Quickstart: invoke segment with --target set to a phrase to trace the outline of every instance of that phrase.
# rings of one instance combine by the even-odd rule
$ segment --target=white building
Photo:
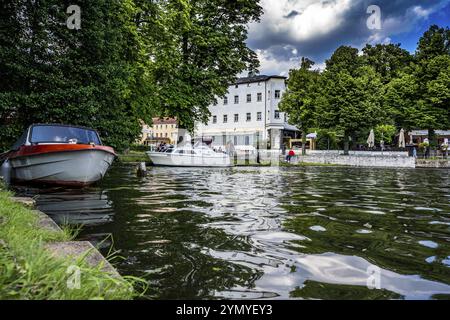
[[[237,79],[237,83],[230,86],[228,92],[224,98],[218,98],[217,104],[210,106],[211,116],[207,124],[200,123],[196,124],[195,136],[213,139],[213,147],[224,147],[228,142],[232,142],[237,149],[251,150],[258,147],[262,149],[268,147],[272,149],[280,149],[283,142],[283,138],[287,136],[294,137],[297,129],[287,123],[287,116],[278,110],[278,105],[286,88],[286,78],[281,76],[268,76],[261,75]]]

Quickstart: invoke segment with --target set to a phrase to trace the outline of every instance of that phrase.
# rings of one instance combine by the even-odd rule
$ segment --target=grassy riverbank
[[[148,157],[145,152],[137,151],[130,151],[126,154],[119,154],[118,157],[119,162],[124,163],[133,163],[144,162],[148,162],[150,161]]]
[[[103,271],[98,267],[91,267],[82,259],[75,261],[69,258],[57,258],[51,255],[45,248],[46,244],[59,241],[70,241],[73,236],[69,230],[59,231],[50,231],[38,227],[38,216],[29,209],[12,201],[10,193],[0,186],[0,300],[9,299],[31,299],[35,300],[50,299],[131,299],[135,296],[133,285],[136,279],[113,276]],[[81,272],[79,288],[68,289],[68,281],[73,274],[67,272],[70,266],[77,266]]]

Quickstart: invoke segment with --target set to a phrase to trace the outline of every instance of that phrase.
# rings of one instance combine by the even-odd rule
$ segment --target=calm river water
[[[148,177],[137,179],[132,166],[115,166],[99,187],[83,190],[28,190],[28,194],[39,193],[38,207],[58,221],[68,221],[86,224],[80,238],[91,240],[100,245],[106,255],[111,245],[123,259],[115,262],[121,274],[143,277],[150,282],[147,298],[166,299],[242,298],[251,299],[271,298],[364,299],[385,298],[402,299],[450,299],[450,170],[398,170],[325,167],[198,169],[168,168],[150,168]],[[381,287],[377,290],[369,289],[368,285]]]

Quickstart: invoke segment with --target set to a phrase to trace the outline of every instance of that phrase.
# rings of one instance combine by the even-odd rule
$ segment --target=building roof
[[[259,75],[255,76],[238,78],[235,84],[243,84],[259,82],[265,82],[273,78],[278,79],[287,79],[286,77],[282,76],[278,76],[274,75],[270,76],[264,75]]]
[[[153,123],[154,125],[161,124],[177,124],[177,120],[174,118],[153,118]]]

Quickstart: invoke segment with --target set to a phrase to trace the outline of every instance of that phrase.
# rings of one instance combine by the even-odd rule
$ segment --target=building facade
[[[196,124],[195,136],[211,139],[213,147],[223,147],[231,141],[237,149],[250,150],[260,148],[280,149],[285,138],[290,137],[294,138],[298,131],[295,127],[288,124],[286,114],[279,111],[278,106],[282,96],[286,89],[286,78],[281,76],[265,76],[262,75],[237,79],[236,83],[229,86],[228,93],[222,98],[218,98],[216,104],[210,106],[211,116],[207,124],[200,123]]]
[[[173,118],[153,118],[153,125],[151,126],[144,124],[142,126],[142,135],[141,144],[148,144],[160,142],[164,142],[174,144],[177,142],[179,131],[177,120]]]

